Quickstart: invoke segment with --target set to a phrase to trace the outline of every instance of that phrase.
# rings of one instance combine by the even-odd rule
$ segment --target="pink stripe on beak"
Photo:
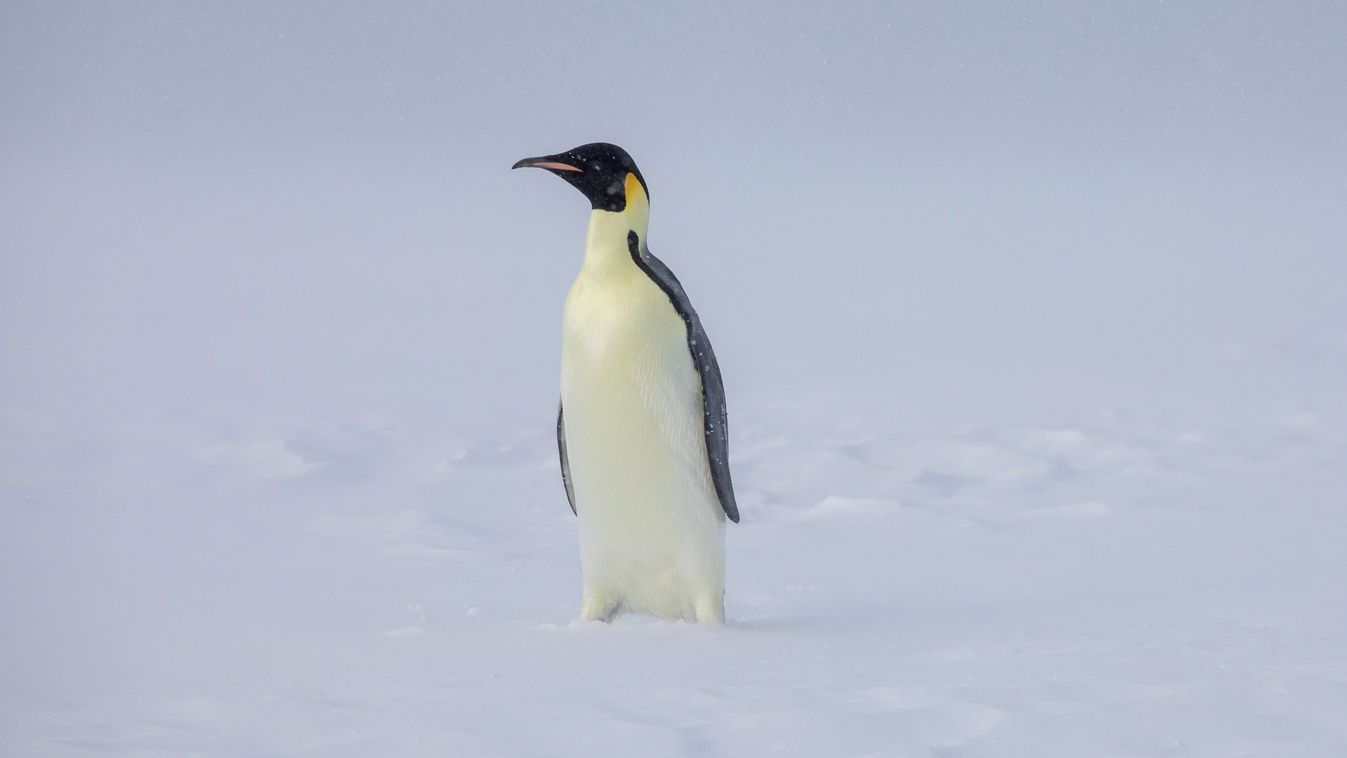
[[[560,162],[547,161],[529,164],[531,166],[554,170],[578,172],[584,172],[580,168]]]

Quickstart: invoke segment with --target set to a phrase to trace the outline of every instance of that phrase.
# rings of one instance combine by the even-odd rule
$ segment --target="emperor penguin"
[[[556,426],[562,481],[571,509],[578,518],[583,588],[580,618],[607,622],[625,610],[718,625],[724,623],[725,521],[740,521],[729,469],[727,414],[723,381],[711,344],[679,280],[648,248],[649,192],[643,176],[626,150],[608,143],[589,143],[558,154],[522,159],[512,166],[546,169],[578,189],[591,203],[583,262],[566,298],[563,314],[560,406]]]

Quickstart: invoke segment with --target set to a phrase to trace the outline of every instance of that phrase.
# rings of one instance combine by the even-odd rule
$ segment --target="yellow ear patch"
[[[628,171],[625,181],[625,196],[628,203],[631,203],[637,197],[648,203],[648,199],[641,183],[634,173]]]

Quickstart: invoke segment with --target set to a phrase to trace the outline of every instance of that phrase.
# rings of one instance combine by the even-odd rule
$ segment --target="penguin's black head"
[[[511,168],[532,167],[544,168],[562,178],[582,192],[591,201],[593,209],[617,212],[624,211],[627,201],[628,175],[633,175],[648,198],[648,189],[640,172],[627,152],[618,146],[607,143],[589,143],[558,154],[519,160]]]

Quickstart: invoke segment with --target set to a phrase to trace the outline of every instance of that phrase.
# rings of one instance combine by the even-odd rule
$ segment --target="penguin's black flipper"
[[[561,471],[563,484],[570,507],[574,514],[578,515],[576,508],[569,466],[565,436],[564,419],[564,409],[559,401],[556,431]]]
[[[686,326],[689,349],[702,385],[705,439],[712,479],[719,501],[727,517],[737,524],[740,518],[735,499],[729,465],[728,446],[728,416],[723,382],[717,360],[708,337],[681,284],[671,270],[643,246],[635,230],[628,233],[628,247],[634,262],[667,295]]]

